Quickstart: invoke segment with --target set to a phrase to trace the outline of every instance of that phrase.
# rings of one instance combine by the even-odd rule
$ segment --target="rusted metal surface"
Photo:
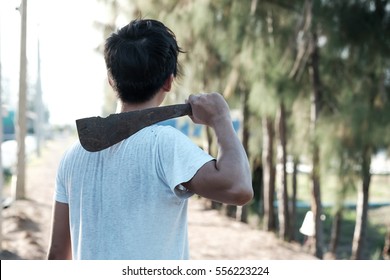
[[[105,118],[99,117],[90,117],[76,120],[77,129],[80,142],[84,149],[91,152],[95,152],[100,151],[120,142],[142,129],[153,124],[169,119],[192,114],[191,107],[189,104],[177,104],[179,105],[174,105],[151,108],[123,113],[116,114],[112,114]]]

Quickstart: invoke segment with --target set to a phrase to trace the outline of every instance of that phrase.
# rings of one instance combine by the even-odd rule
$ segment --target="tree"
[[[321,216],[322,212],[321,192],[320,185],[320,153],[318,141],[316,137],[317,131],[317,124],[322,104],[322,92],[319,71],[319,54],[317,37],[317,33],[315,30],[312,34],[312,51],[310,55],[310,63],[309,70],[312,81],[312,109],[311,116],[312,152],[312,203],[311,207],[314,214],[315,224],[315,255],[319,258],[323,258],[323,232]]]
[[[293,222],[290,218],[292,209],[288,192],[288,181],[286,168],[290,134],[289,129],[293,127],[287,121],[287,116],[291,110],[295,100],[298,96],[300,91],[297,83],[288,73],[293,66],[294,52],[294,44],[296,33],[295,26],[301,22],[301,16],[297,11],[300,3],[291,4],[283,1],[274,2],[270,0],[258,13],[258,23],[266,27],[261,34],[262,38],[262,55],[255,54],[263,58],[258,64],[263,71],[260,75],[266,89],[264,93],[267,97],[260,95],[263,102],[268,101],[265,106],[269,107],[263,113],[263,118],[273,118],[276,125],[275,141],[277,138],[277,150],[276,154],[279,167],[276,172],[278,176],[275,173],[269,176],[274,179],[279,178],[273,184],[277,183],[278,216],[279,228],[279,236],[286,240],[291,240],[293,233]],[[265,137],[272,134],[267,133],[262,135]],[[268,198],[273,197],[273,194],[269,193]],[[274,190],[272,186],[269,191],[273,192]],[[268,142],[264,137],[263,143]],[[266,168],[269,172],[272,168]]]
[[[312,163],[312,171],[311,175],[312,185],[311,209],[314,215],[315,232],[314,239],[314,246],[315,250],[314,254],[319,258],[323,258],[323,233],[321,217],[322,211],[320,184],[320,156],[319,141],[317,135],[317,125],[322,107],[322,88],[319,70],[319,62],[318,32],[316,23],[313,23],[313,4],[311,0],[305,0],[303,7],[303,13],[302,22],[297,33],[297,50],[294,64],[289,75],[296,79],[300,78],[305,68],[308,69],[309,77],[312,86],[311,91],[310,136]]]
[[[274,160],[274,136],[275,136],[273,119],[269,117],[263,118],[263,147],[262,151],[263,155],[263,178],[264,194],[263,192],[264,200],[264,213],[263,228],[268,231],[274,231],[276,228],[276,219],[274,211],[274,205],[275,183],[275,174],[276,170]]]
[[[333,114],[336,119],[332,120],[340,126],[329,135],[335,140],[336,146],[341,145],[337,156],[338,162],[350,165],[348,173],[360,178],[357,201],[356,221],[352,247],[352,259],[358,259],[365,258],[364,247],[366,237],[369,191],[371,180],[370,168],[372,155],[380,148],[388,146],[389,140],[388,126],[389,120],[389,86],[385,79],[386,73],[389,68],[389,37],[390,23],[388,19],[388,1],[379,1],[327,2],[322,8],[323,14],[328,15],[332,20],[332,24],[323,25],[323,28],[328,35],[328,43],[329,65],[337,65],[337,69],[333,67],[332,72],[343,78],[338,80],[336,84],[329,84],[332,90],[338,93],[333,100],[336,105]],[[335,233],[338,223],[336,221],[335,226]],[[332,129],[333,124],[328,129]]]
[[[371,58],[371,62],[367,61],[366,67],[367,75],[363,85],[367,97],[365,118],[362,124],[361,130],[364,134],[361,146],[361,158],[360,162],[361,172],[361,187],[358,191],[357,211],[355,228],[352,247],[352,259],[364,259],[364,248],[366,239],[369,193],[371,178],[370,165],[371,167],[371,157],[379,146],[384,144],[382,140],[388,138],[388,132],[387,137],[379,136],[384,126],[388,125],[389,117],[389,91],[384,90],[385,86],[384,77],[384,71],[390,67],[389,60],[389,38],[390,22],[388,19],[390,12],[386,7],[388,1],[375,0],[375,8],[372,13],[369,7],[363,4],[361,7],[351,6],[355,11],[359,11],[369,19],[367,28],[374,26],[376,32],[364,34],[370,39],[366,43],[368,48],[363,47],[359,55],[364,54]],[[378,52],[367,51],[375,48]],[[375,37],[379,35],[379,40]],[[385,63],[382,62],[384,57]]]

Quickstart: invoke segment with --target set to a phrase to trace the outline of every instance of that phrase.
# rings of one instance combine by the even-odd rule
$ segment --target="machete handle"
[[[184,104],[179,104],[167,106],[165,107],[170,107],[175,108],[175,109],[178,114],[178,116],[183,116],[187,115],[191,116],[192,114],[192,108],[190,104],[188,103]]]

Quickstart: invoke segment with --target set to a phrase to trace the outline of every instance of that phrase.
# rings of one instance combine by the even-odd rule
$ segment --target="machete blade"
[[[105,118],[99,117],[90,117],[76,120],[77,129],[80,142],[84,149],[90,152],[95,152],[100,151],[118,143],[134,134],[144,128],[153,124],[169,119],[192,114],[191,107],[189,104],[180,104],[178,105],[174,105],[151,108],[123,113],[112,114]]]

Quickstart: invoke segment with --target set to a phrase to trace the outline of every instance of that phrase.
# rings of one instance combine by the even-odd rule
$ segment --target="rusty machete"
[[[98,117],[90,117],[76,120],[77,129],[80,142],[84,149],[90,152],[95,152],[100,151],[120,142],[142,129],[146,127],[162,121],[178,117],[192,114],[192,112],[190,104],[176,104],[178,105],[163,106],[128,112],[108,115],[106,118]]]

